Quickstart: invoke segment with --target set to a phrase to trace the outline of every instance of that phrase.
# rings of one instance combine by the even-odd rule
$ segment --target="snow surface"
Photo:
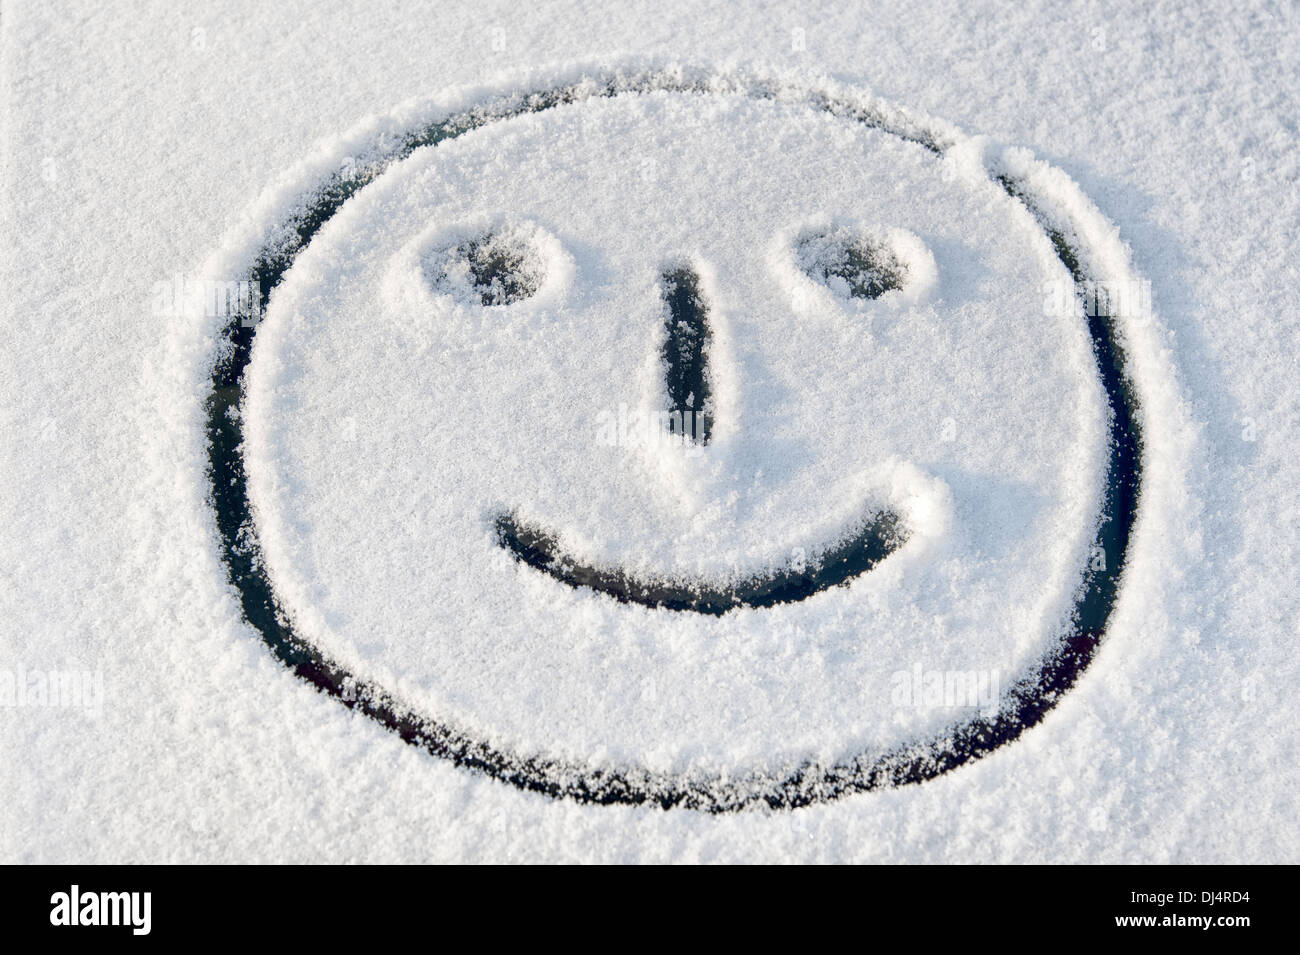
[[[776,13],[761,5],[591,12],[563,5],[530,14],[478,4],[434,21],[420,9],[216,5],[200,16],[142,3],[130,16],[6,4],[3,19],[5,214],[4,474],[0,670],[102,670],[103,712],[22,705],[3,709],[0,857],[15,860],[805,859],[903,861],[1296,861],[1296,543],[1296,326],[1296,10],[1109,5],[1036,13],[969,5],[847,13],[829,5]],[[632,52],[720,66],[740,59],[843,82],[994,138],[963,141],[952,160],[1028,176],[1112,274],[1151,280],[1156,317],[1125,328],[1144,409],[1146,482],[1133,561],[1103,649],[1082,682],[1040,727],[986,759],[927,784],[788,813],[720,816],[557,803],[451,768],[309,690],[277,665],[241,617],[219,562],[203,473],[201,411],[211,326],[156,307],[156,284],[202,274],[311,169],[333,169],[395,107],[418,112],[432,93],[573,60],[616,63]],[[951,719],[951,711],[896,706],[889,681],[909,669],[1014,672],[1049,643],[1086,553],[1104,442],[1103,400],[1082,326],[1044,317],[1043,286],[1065,274],[1021,209],[978,176],[939,174],[918,148],[791,104],[663,94],[584,103],[506,121],[413,156],[350,201],[297,262],[260,328],[245,411],[254,499],[269,566],[299,621],[331,653],[429,711],[517,748],[606,763],[715,771],[886,743]],[[721,576],[831,541],[871,503],[888,503],[913,520],[913,540],[857,583],[801,604],[712,618],[656,613],[563,588],[492,547],[489,515],[509,507],[558,529],[571,552],[658,573]],[[716,440],[705,449],[601,445],[592,414],[658,401],[659,269],[669,260],[696,264],[715,309]],[[796,251],[800,236],[842,228],[895,241],[915,283],[867,303],[811,281]],[[447,249],[504,224],[534,251],[540,291],[518,304],[486,308],[447,284]]]

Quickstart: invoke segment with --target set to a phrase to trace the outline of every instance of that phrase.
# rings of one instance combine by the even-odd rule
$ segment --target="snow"
[[[1295,861],[1295,672],[1295,315],[1289,238],[1300,224],[1295,161],[1295,13],[1105,5],[1064,23],[981,6],[878,11],[867,25],[827,4],[787,21],[760,6],[585,14],[449,11],[435,30],[419,10],[218,6],[199,19],[141,2],[147,35],[90,8],[76,19],[11,5],[4,20],[7,335],[0,367],[6,433],[1,668],[103,672],[101,706],[5,708],[0,857],[18,860],[811,859],[901,861]],[[259,328],[243,414],[253,501],[266,563],[298,628],[334,658],[437,717],[518,752],[674,773],[726,774],[891,745],[952,722],[950,708],[896,705],[897,674],[981,671],[1009,680],[1052,643],[1087,559],[1104,455],[1106,411],[1085,328],[1043,308],[1066,274],[1028,213],[989,179],[989,170],[1026,181],[1046,218],[1085,251],[1088,269],[1128,288],[1150,281],[1154,313],[1140,309],[1119,324],[1142,414],[1144,489],[1131,560],[1101,654],[1059,708],[1019,742],[923,786],[863,794],[792,813],[705,814],[579,805],[524,793],[425,755],[291,677],[266,651],[225,582],[206,486],[202,404],[218,319],[149,308],[156,285],[179,276],[227,280],[312,183],[345,165],[369,171],[376,140],[500,93],[629,61],[628,53],[853,95],[914,131],[937,129],[945,157],[790,99],[754,100],[727,90],[604,97],[491,123],[388,168],[345,205],[296,261]],[[882,504],[903,514],[912,536],[898,553],[854,583],[802,603],[711,618],[646,610],[568,588],[511,560],[491,539],[491,515],[511,509],[556,529],[570,554],[651,574],[717,579],[809,554]],[[717,427],[708,447],[600,440],[599,416],[659,407],[662,264],[695,266],[711,306]],[[868,238],[906,264],[903,290],[854,300],[800,252],[805,237]],[[507,306],[477,303],[455,250],[490,231],[512,235],[538,288]]]

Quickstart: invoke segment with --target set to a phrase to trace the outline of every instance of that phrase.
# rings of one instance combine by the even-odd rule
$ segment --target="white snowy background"
[[[1297,565],[1300,528],[1296,235],[1300,234],[1300,8],[1295,4],[1114,3],[670,4],[81,3],[6,2],[0,8],[3,180],[0,370],[0,671],[86,669],[103,672],[102,713],[19,705],[0,709],[0,856],[2,861],[764,860],[1153,862],[1298,861]],[[526,794],[435,760],[300,683],[275,663],[236,612],[190,475],[160,473],[146,446],[162,428],[155,384],[170,321],[149,308],[154,283],[194,270],[271,181],[326,139],[409,98],[539,65],[650,53],[708,65],[742,61],[829,74],[1001,142],[1026,146],[1070,175],[1119,229],[1153,294],[1197,438],[1168,552],[1180,558],[1145,579],[1141,612],[1127,614],[1080,685],[1038,729],[990,757],[924,786],[869,794],[789,814],[746,813],[716,818],[685,811],[580,806]]]

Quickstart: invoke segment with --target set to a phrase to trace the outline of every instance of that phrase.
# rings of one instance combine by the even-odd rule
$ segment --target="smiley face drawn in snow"
[[[1041,720],[1094,657],[1117,594],[1137,504],[1138,424],[1114,321],[1103,314],[1044,317],[1043,288],[1111,277],[1072,224],[1052,170],[841,88],[791,87],[733,75],[649,70],[567,77],[471,101],[414,107],[360,131],[304,173],[317,186],[288,188],[220,260],[260,282],[266,318],[227,326],[209,401],[212,491],[225,560],[247,616],[277,656],[299,675],[433,753],[530,790],[592,802],[646,802],[719,811],[754,805],[788,807],[932,778],[1007,743]],[[979,674],[996,699],[928,702],[915,692],[934,674]]]

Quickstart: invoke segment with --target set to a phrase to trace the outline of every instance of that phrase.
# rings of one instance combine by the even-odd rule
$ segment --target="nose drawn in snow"
[[[711,397],[712,385],[709,363],[710,331],[707,306],[698,274],[689,266],[684,265],[665,270],[662,276],[662,289],[665,305],[665,333],[662,351],[669,411],[669,431],[700,445],[708,444],[711,431],[710,419],[715,412]]]

